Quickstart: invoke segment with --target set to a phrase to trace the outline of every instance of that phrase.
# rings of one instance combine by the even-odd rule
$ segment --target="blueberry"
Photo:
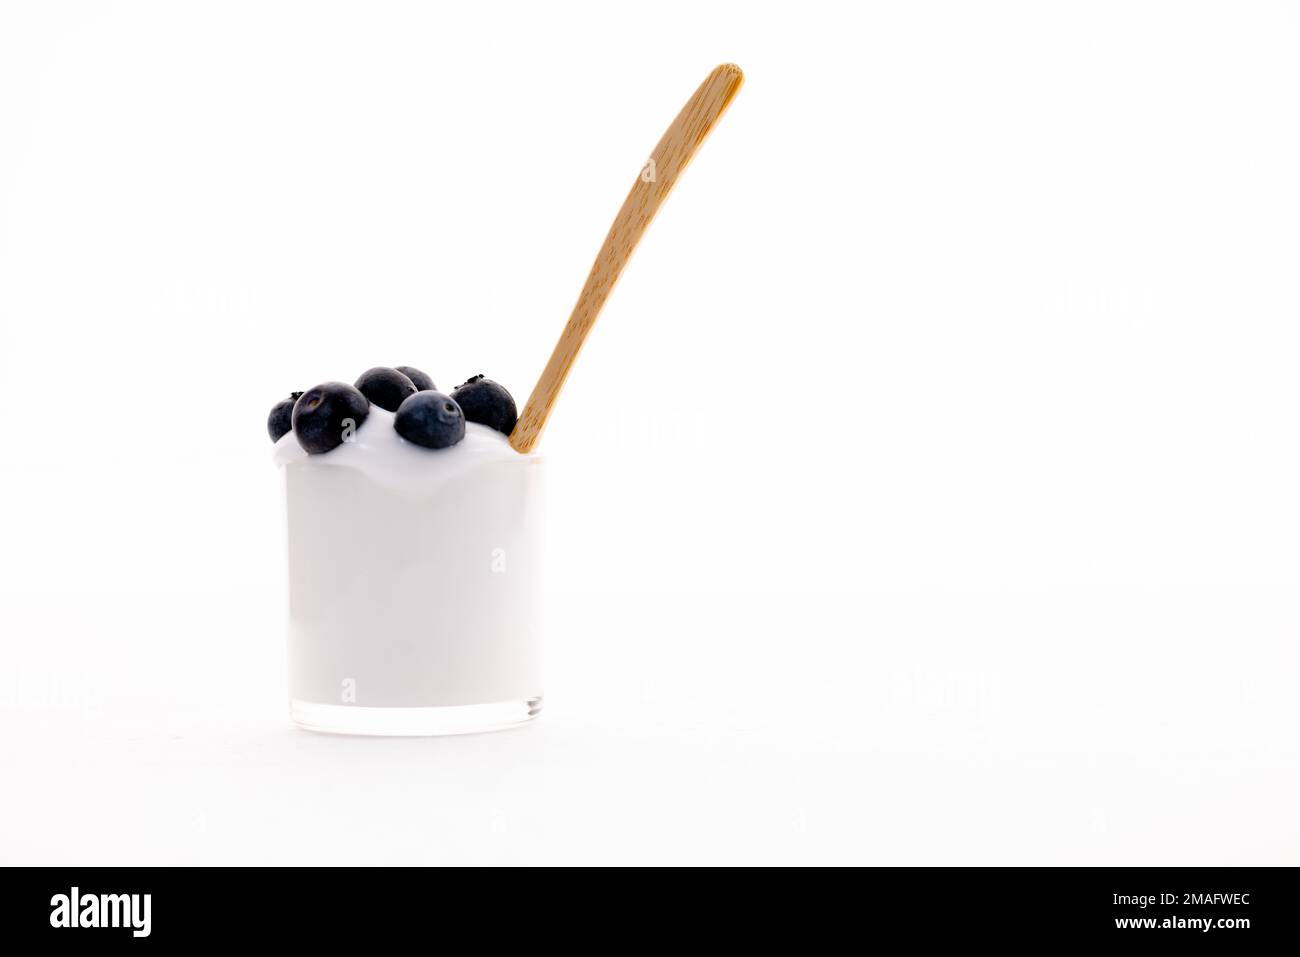
[[[415,385],[407,376],[395,369],[384,367],[376,367],[368,370],[359,377],[355,384],[356,388],[371,402],[387,411],[394,412],[405,398],[417,391]]]
[[[273,442],[278,442],[280,438],[292,430],[292,412],[295,402],[304,393],[300,392],[293,392],[288,399],[280,400],[271,410],[267,423],[268,431]]]
[[[361,392],[352,386],[339,382],[329,382],[315,387],[300,396],[293,407],[292,426],[300,445],[310,454],[326,453],[341,445],[367,419],[369,412],[369,402]]]
[[[413,367],[407,366],[399,366],[395,369],[409,378],[415,386],[417,391],[436,391],[436,387],[431,377],[422,371]]]
[[[455,389],[451,395],[461,407],[467,420],[486,425],[509,436],[517,421],[517,412],[514,400],[505,388],[480,374],[473,377]]]
[[[441,449],[456,445],[465,435],[465,418],[459,405],[447,395],[434,391],[420,391],[404,400],[398,409],[394,421],[394,426],[399,435],[411,442],[432,449]]]

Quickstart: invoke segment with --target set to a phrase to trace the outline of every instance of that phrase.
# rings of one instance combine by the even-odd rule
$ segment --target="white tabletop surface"
[[[17,864],[456,863],[882,863],[1281,864],[1296,860],[1297,735],[1295,595],[1191,590],[1153,594],[1095,591],[1019,597],[865,596],[854,603],[828,598],[751,600],[653,599],[554,602],[548,705],[538,723],[523,729],[454,739],[370,739],[323,736],[293,729],[284,712],[281,645],[240,595],[171,600],[58,602],[4,613],[3,628],[34,640],[1,711],[0,770],[6,779],[0,861]]]

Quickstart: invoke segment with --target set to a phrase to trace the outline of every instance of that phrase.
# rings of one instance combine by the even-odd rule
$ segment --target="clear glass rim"
[[[454,735],[483,733],[525,726],[533,721],[542,711],[543,699],[540,695],[524,699],[473,705],[422,707],[367,707],[352,705],[324,704],[296,699],[290,699],[290,716],[302,729],[325,734],[401,737]]]

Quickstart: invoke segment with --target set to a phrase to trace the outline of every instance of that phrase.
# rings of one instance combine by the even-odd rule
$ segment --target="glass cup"
[[[456,470],[423,490],[386,484],[360,470],[303,460],[283,465],[287,511],[289,580],[289,685],[291,716],[301,727],[324,732],[384,735],[431,735],[482,732],[520,725],[537,717],[542,705],[542,458],[518,454],[509,460],[491,461]]]

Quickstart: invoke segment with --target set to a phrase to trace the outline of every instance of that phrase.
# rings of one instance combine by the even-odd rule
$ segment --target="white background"
[[[1283,3],[706,4],[677,4],[135,4],[16,3],[0,6],[0,484],[0,863],[882,863],[1275,864],[1300,862],[1300,427],[1300,11]],[[662,211],[589,340],[540,448],[550,457],[551,590],[546,714],[530,729],[454,739],[344,739],[295,731],[285,714],[281,494],[263,422],[280,395],[381,364],[416,364],[447,388],[481,371],[527,398],[610,221],[658,136],[709,69],[731,59],[747,70],[745,87]]]

